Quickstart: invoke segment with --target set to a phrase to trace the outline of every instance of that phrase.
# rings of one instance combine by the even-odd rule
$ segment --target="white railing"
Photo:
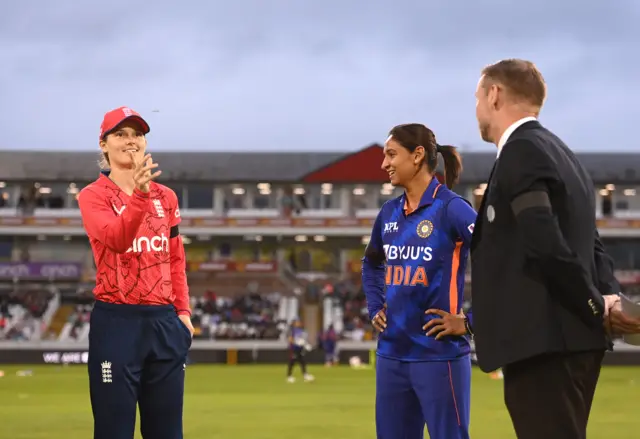
[[[58,337],[58,341],[66,341],[70,340],[70,334],[74,325],[70,322],[66,322],[63,327]]]
[[[8,311],[11,317],[8,320],[5,326],[3,335],[9,333],[9,331],[15,327],[15,325],[23,319],[26,313],[26,309],[21,305],[11,305],[8,307]]]
[[[180,211],[183,218],[237,218],[241,219],[246,218],[279,218],[283,216],[281,209],[272,208],[274,209],[230,209],[222,214],[217,213],[212,209],[184,209]],[[292,213],[292,218],[343,218],[349,216],[345,210],[341,208],[334,209],[305,209],[297,213]],[[79,209],[66,208],[60,209],[39,208],[35,210],[33,216],[43,218],[80,218],[80,213]],[[640,219],[640,210],[636,209],[631,209],[627,210],[615,210],[611,216],[612,218],[629,219]],[[355,218],[371,219],[376,217],[379,211],[377,208],[367,208],[363,209],[355,209],[353,214]],[[23,216],[17,208],[0,208],[0,217],[6,218]],[[605,218],[602,214],[601,210],[596,210],[596,218]]]
[[[88,340],[90,329],[90,323],[88,322],[84,323],[80,330],[78,335],[77,338],[79,341],[84,341]]]
[[[278,218],[282,216],[282,210],[274,208],[272,209],[229,209],[223,214],[218,214],[212,209],[184,209],[180,211],[183,218],[222,218],[226,217],[231,218]],[[292,217],[307,218],[340,218],[346,216],[343,209],[305,209],[297,213],[292,214]],[[59,209],[39,208],[34,210],[33,216],[37,217],[68,218],[80,218],[80,209],[66,208]],[[22,216],[22,212],[18,209],[14,208],[0,208],[0,217],[18,217]]]
[[[47,308],[45,312],[42,317],[43,322],[45,328],[48,328],[52,320],[60,305],[61,301],[61,297],[60,293],[56,292],[53,297],[48,303]]]

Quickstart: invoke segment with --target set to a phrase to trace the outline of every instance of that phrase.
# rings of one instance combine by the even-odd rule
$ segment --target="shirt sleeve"
[[[178,315],[191,315],[189,296],[189,291],[186,273],[186,257],[183,240],[178,228],[181,221],[180,211],[176,194],[170,190],[170,223],[171,227],[170,234],[170,263],[172,287],[175,296],[174,303],[175,308]]]
[[[450,223],[452,232],[454,239],[461,239],[466,246],[470,246],[477,215],[476,211],[471,206],[467,201],[460,197],[457,197],[448,202],[446,213],[448,222]]]
[[[561,182],[549,157],[537,146],[528,140],[517,140],[503,150],[497,170],[497,180],[511,205],[527,261],[523,269],[531,276],[536,277],[549,286],[549,293],[555,296],[557,300],[591,326],[598,326],[602,324],[602,315],[604,304],[602,297],[597,290],[593,280],[565,239],[552,205],[552,187]]]
[[[362,286],[366,299],[370,320],[384,307],[385,295],[385,282],[384,282],[386,262],[382,239],[382,229],[381,225],[382,221],[382,209],[378,215],[374,223],[370,239],[366,247],[364,255],[362,259]]]
[[[476,212],[466,200],[460,197],[455,197],[448,204],[446,214],[451,227],[453,238],[462,240],[465,246],[469,247],[471,245],[471,241],[477,216]],[[469,321],[469,325],[473,328],[473,316],[472,311],[470,308],[466,314]]]
[[[130,201],[120,215],[114,217],[113,206],[109,205],[106,199],[95,188],[87,187],[80,192],[78,199],[83,225],[88,235],[92,238],[97,240],[113,252],[123,255],[131,246],[145,217],[149,201],[149,194],[135,189]]]

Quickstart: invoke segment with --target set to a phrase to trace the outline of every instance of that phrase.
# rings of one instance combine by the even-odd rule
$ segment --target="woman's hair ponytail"
[[[449,145],[437,145],[436,151],[442,155],[444,162],[444,174],[446,186],[451,190],[459,181],[459,179],[462,172],[462,162],[460,154],[458,152],[456,147]]]

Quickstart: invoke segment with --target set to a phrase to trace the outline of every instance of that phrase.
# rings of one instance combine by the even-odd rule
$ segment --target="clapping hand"
[[[136,188],[144,193],[148,193],[150,189],[150,182],[159,176],[163,172],[159,170],[153,173],[150,170],[157,168],[158,164],[153,162],[150,154],[146,154],[141,161],[137,161],[133,152],[130,152],[130,156],[134,167],[134,172],[133,177]]]

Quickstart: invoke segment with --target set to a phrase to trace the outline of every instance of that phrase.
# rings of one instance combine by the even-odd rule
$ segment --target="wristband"
[[[472,328],[470,324],[469,319],[466,315],[464,318],[464,325],[466,330],[469,335],[473,336],[474,334]]]

